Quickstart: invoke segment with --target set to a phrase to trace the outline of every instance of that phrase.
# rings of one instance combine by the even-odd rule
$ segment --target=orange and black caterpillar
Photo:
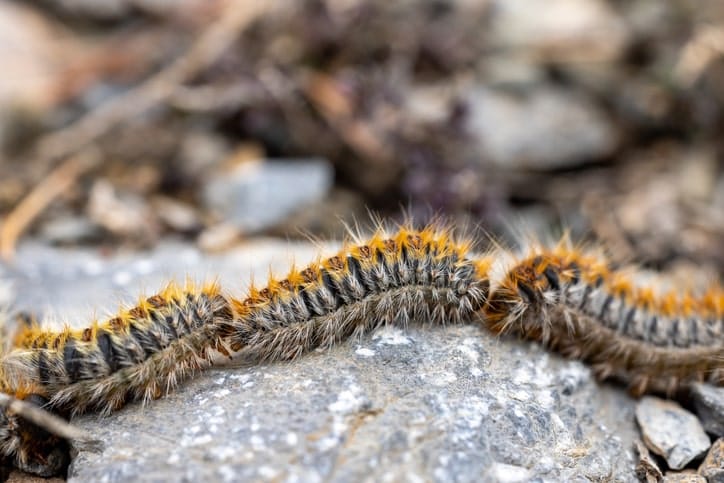
[[[414,320],[438,324],[463,322],[471,319],[486,303],[490,284],[487,272],[493,260],[487,257],[472,257],[468,243],[454,240],[447,231],[432,226],[419,231],[401,227],[394,236],[379,232],[369,240],[344,248],[335,256],[312,264],[302,270],[293,270],[282,280],[270,279],[266,288],[259,290],[252,288],[248,297],[241,301],[233,300],[235,318],[225,332],[230,348],[246,360],[255,362],[292,359],[316,347],[333,345],[350,337],[357,337],[382,325],[399,324],[403,326]]]
[[[78,330],[67,328],[59,332],[41,330],[34,325],[23,327],[16,336],[14,347],[2,359],[3,374],[8,387],[20,389],[27,388],[49,399],[48,407],[59,409],[75,414],[91,409],[107,413],[134,399],[151,400],[172,389],[178,381],[195,370],[208,364],[213,350],[226,352],[218,335],[219,328],[233,319],[230,303],[220,293],[218,286],[209,285],[199,289],[185,288],[172,284],[158,294],[141,301],[134,307],[105,322],[95,322],[88,327]]]
[[[636,286],[627,274],[610,270],[606,261],[563,246],[553,250],[542,250],[517,263],[505,276],[491,296],[485,315],[487,325],[495,333],[510,331],[538,341],[568,356],[589,362],[599,380],[613,377],[625,381],[634,395],[652,392],[672,394],[698,381],[704,381],[717,385],[724,383],[724,291],[714,287],[699,296],[670,293],[657,297],[652,288]]]

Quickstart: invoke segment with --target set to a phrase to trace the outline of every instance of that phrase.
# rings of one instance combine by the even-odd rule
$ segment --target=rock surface
[[[548,354],[536,345],[494,338],[477,326],[384,328],[367,337],[308,355],[292,363],[211,369],[183,385],[173,393],[144,407],[134,403],[107,418],[90,415],[75,419],[76,423],[107,443],[102,453],[80,452],[70,467],[70,481],[224,481],[255,480],[296,481],[631,481],[634,477],[634,403],[620,388],[597,385],[586,366]],[[237,292],[253,272],[259,282],[267,276],[269,266],[283,274],[291,257],[286,243],[267,240],[248,244],[228,254],[208,256],[182,245],[163,245],[143,257],[118,255],[106,260],[91,252],[54,250],[31,244],[21,249],[15,271],[1,275],[13,281],[18,308],[44,307],[61,319],[87,321],[94,312],[88,307],[113,307],[118,298],[131,302],[141,289],[151,290],[170,276],[218,277],[227,290]],[[296,245],[292,251],[298,265],[311,259],[316,251],[311,245]]]

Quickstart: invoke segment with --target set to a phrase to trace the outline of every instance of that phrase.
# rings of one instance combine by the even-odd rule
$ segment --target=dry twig
[[[236,39],[240,33],[255,20],[274,8],[280,8],[286,1],[241,1],[229,0],[225,8],[221,10],[218,20],[207,28],[186,53],[162,70],[131,90],[101,105],[64,129],[49,134],[38,142],[38,153],[41,158],[47,159],[67,156],[76,150],[94,141],[121,121],[140,115],[152,107],[165,101],[172,96],[178,86],[214,62]]]
[[[0,257],[7,261],[13,257],[17,241],[22,234],[37,216],[56,198],[71,187],[81,175],[89,170],[99,162],[100,156],[96,150],[87,149],[67,159],[57,167],[37,185],[30,192],[8,215],[0,228]]]

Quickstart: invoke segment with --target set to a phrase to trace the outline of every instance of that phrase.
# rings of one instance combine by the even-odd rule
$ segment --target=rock
[[[52,20],[40,14],[37,10],[21,4],[2,2],[0,6],[0,48],[4,67],[14,74],[0,77],[0,106],[4,111],[10,106],[39,111],[53,107],[56,101],[57,84],[63,76],[63,70],[68,70],[68,62],[79,60],[73,55],[71,47],[76,47],[67,32],[53,24]],[[7,114],[3,111],[2,118]]]
[[[239,241],[241,234],[238,228],[234,225],[223,222],[210,227],[201,232],[197,239],[197,243],[200,248],[207,252],[221,251],[229,248]]]
[[[159,228],[159,223],[144,198],[134,193],[118,191],[108,180],[100,179],[95,181],[90,191],[87,209],[88,217],[95,223],[114,235],[139,238],[145,241],[156,238]]]
[[[704,460],[698,470],[698,474],[705,478],[710,483],[724,483],[724,439],[719,437],[712,445]]]
[[[63,214],[49,219],[42,224],[39,228],[39,233],[40,237],[54,244],[69,244],[83,242],[100,238],[101,230],[86,217],[75,216],[67,214]]]
[[[564,62],[601,62],[612,61],[619,57],[628,43],[630,35],[624,21],[605,2],[598,0],[497,0],[492,2],[492,29],[490,34],[491,42],[500,49],[513,50],[534,59]]]
[[[692,394],[696,411],[703,426],[706,431],[719,437],[724,436],[724,388],[716,387],[702,383],[697,383],[692,388],[691,394]]]
[[[220,214],[225,221],[232,223],[245,232],[260,230],[278,222],[290,213],[304,205],[320,200],[328,193],[333,181],[333,171],[331,165],[323,160],[247,162],[235,167],[230,172],[216,174],[204,185],[203,196],[206,206]]]
[[[359,340],[307,355],[294,362],[244,367],[220,367],[204,372],[170,394],[144,407],[134,403],[108,417],[89,415],[73,419],[76,424],[108,444],[98,453],[80,450],[69,471],[69,481],[240,481],[276,479],[286,481],[507,481],[632,480],[635,463],[631,449],[636,435],[633,400],[620,388],[598,385],[585,365],[549,354],[537,345],[494,337],[473,324],[463,326],[384,328]],[[288,243],[260,239],[225,254],[203,255],[188,245],[163,244],[150,253],[103,258],[88,250],[58,250],[26,243],[18,251],[16,271],[4,274],[14,279],[18,308],[53,307],[53,317],[81,322],[100,312],[91,307],[114,307],[119,292],[126,301],[135,300],[140,288],[155,288],[168,276],[218,277],[227,290],[240,294],[239,280],[265,280],[270,265],[276,273],[285,273],[291,257]],[[310,243],[291,246],[298,267],[313,259],[317,251]]]
[[[649,449],[655,453],[665,458],[670,468],[675,469],[682,469],[691,461],[702,455],[709,447],[711,443],[696,417],[673,401],[662,400],[655,397],[648,396],[641,399],[636,407],[636,418],[643,434],[644,441]]]
[[[151,204],[155,213],[161,221],[171,228],[178,232],[191,233],[200,231],[203,226],[201,216],[193,206],[177,199],[161,195],[157,195],[151,198]]]
[[[0,76],[0,148],[22,146],[43,123],[43,114],[57,105],[73,90],[69,88],[69,66],[82,64],[87,59],[85,46],[50,18],[42,14],[42,10],[23,3],[13,2],[0,2],[0,47],[3,69],[7,74]],[[79,86],[86,85],[86,81],[76,74],[74,79]]]
[[[551,87],[537,87],[519,95],[507,94],[503,91],[486,88],[472,89],[467,98],[469,110],[468,130],[477,137],[482,158],[511,169],[535,169],[544,170],[575,166],[587,161],[599,159],[611,153],[618,144],[618,135],[613,125],[598,108],[586,98],[573,92]]]

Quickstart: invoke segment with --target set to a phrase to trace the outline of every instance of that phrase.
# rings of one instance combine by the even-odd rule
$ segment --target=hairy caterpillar
[[[486,303],[489,287],[488,270],[493,260],[489,257],[471,258],[468,243],[455,241],[447,231],[431,226],[418,232],[404,227],[389,237],[380,232],[367,241],[345,248],[335,256],[312,264],[300,271],[292,270],[284,280],[270,279],[266,288],[259,290],[252,288],[249,297],[243,300],[232,300],[236,317],[225,333],[231,349],[239,352],[244,359],[255,361],[286,360],[292,359],[315,347],[330,346],[349,337],[359,336],[381,325],[396,323],[406,325],[410,320],[459,323],[470,319]]]
[[[713,287],[701,296],[669,294],[657,297],[652,288],[636,287],[624,273],[610,271],[605,260],[560,246],[552,250],[541,250],[519,262],[506,274],[492,294],[485,315],[487,325],[495,333],[511,331],[528,338],[537,340],[569,357],[581,359],[591,364],[599,380],[614,377],[627,382],[633,395],[640,395],[648,391],[672,394],[700,380],[720,385],[724,382],[724,291]]]
[[[8,385],[12,388],[32,387],[34,391],[49,399],[48,407],[66,410],[74,414],[91,409],[106,413],[118,408],[131,398],[147,400],[158,397],[175,386],[177,382],[191,372],[208,364],[212,349],[226,352],[217,334],[219,328],[232,319],[231,307],[216,285],[208,285],[199,290],[191,286],[184,289],[172,284],[156,295],[140,301],[138,305],[103,323],[96,322],[83,329],[67,328],[59,332],[43,330],[32,324],[21,329],[15,338],[14,347],[2,358],[2,370]]]

